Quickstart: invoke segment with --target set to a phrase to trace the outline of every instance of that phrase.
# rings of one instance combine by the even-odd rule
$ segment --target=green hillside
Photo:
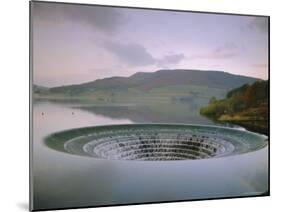
[[[179,102],[197,105],[201,106],[207,103],[210,97],[214,96],[221,99],[226,93],[229,90],[247,83],[252,83],[258,79],[254,78],[230,74],[225,72],[215,71],[181,70],[161,70],[149,73],[139,72],[129,77],[114,77],[97,80],[82,84],[54,87],[44,91],[38,90],[34,90],[34,98],[57,99],[76,99],[80,100],[87,99],[99,103],[110,103],[108,104],[124,102],[131,103],[154,103],[175,102]]]
[[[260,81],[262,80],[256,82],[251,85],[246,84],[238,88],[232,90],[228,92],[225,99],[218,100],[214,97],[211,98],[208,105],[200,109],[200,113],[211,118],[215,120],[220,121],[232,122],[240,124],[249,128],[255,128],[259,131],[263,132],[267,134],[268,132],[268,98],[269,100],[268,91],[268,81]]]

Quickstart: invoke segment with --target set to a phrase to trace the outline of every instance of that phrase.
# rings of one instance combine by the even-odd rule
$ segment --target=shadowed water
[[[34,176],[34,205],[36,209],[105,205],[177,200],[256,195],[268,192],[268,162],[267,147],[242,155],[202,160],[162,161],[154,162],[138,161],[102,160],[94,158],[64,153],[50,148],[44,144],[45,137],[59,131],[97,125],[143,123],[176,123],[199,124],[214,124],[209,120],[197,114],[197,108],[191,108],[182,104],[152,105],[141,106],[131,105],[122,105],[106,106],[76,103],[72,102],[66,104],[46,102],[38,102],[34,104],[33,121],[34,126],[33,139],[33,161],[32,165]]]

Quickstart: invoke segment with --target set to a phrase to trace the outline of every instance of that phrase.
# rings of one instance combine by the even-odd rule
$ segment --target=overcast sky
[[[268,79],[268,25],[267,18],[259,17],[207,14],[203,13],[171,12],[155,10],[132,9],[78,5],[33,2],[33,53],[34,83],[46,86],[54,86],[80,83],[113,76],[129,76],[137,72],[153,72],[160,69],[186,69],[219,70],[236,74],[256,77],[264,79]]]

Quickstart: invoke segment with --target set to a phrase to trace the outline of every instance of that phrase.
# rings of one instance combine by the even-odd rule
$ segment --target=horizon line
[[[94,82],[98,80],[110,79],[115,78],[129,78],[138,73],[155,73],[161,71],[176,71],[174,70],[183,71],[191,71],[208,72],[219,72],[226,73],[232,75],[246,77],[254,78],[258,80],[268,80],[268,78],[266,79],[264,79],[252,76],[237,74],[225,71],[208,69],[185,69],[179,68],[181,69],[159,69],[155,71],[149,72],[142,71],[138,71],[128,76],[115,76],[100,78],[92,80],[76,83],[71,84],[67,84],[52,86],[47,86],[39,84],[32,82],[33,85],[39,86],[43,87],[48,88],[62,87],[79,85]]]

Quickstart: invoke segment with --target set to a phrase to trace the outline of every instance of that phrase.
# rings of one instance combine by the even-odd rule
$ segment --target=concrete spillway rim
[[[243,154],[249,154],[249,153],[257,151],[267,146],[268,137],[264,135],[261,134],[248,131],[242,128],[233,128],[221,126],[209,125],[188,124],[174,123],[142,123],[138,124],[124,124],[104,125],[92,126],[70,129],[69,129],[51,134],[44,139],[46,145],[52,149],[56,151],[65,152],[63,153],[71,154],[74,156],[84,157],[85,156],[71,153],[65,151],[65,149],[57,149],[52,147],[47,143],[53,138],[51,137],[62,135],[62,134],[74,131],[84,130],[97,130],[105,128],[109,128],[113,127],[114,128],[119,127],[123,128],[130,127],[139,127],[143,126],[150,127],[148,126],[157,127],[170,127],[168,126],[176,127],[178,126],[183,128],[184,127],[207,129],[212,129],[225,130],[235,132],[243,132],[249,135],[256,136],[263,140],[264,140],[264,145],[259,148],[260,149],[250,151],[248,152],[230,155],[224,156],[227,157],[236,157]],[[217,159],[221,159],[223,157],[218,157],[202,158],[194,160],[132,160],[116,159],[112,159],[97,157],[91,157],[94,159],[99,160],[103,160],[107,161],[109,160],[113,161],[134,162],[169,162],[183,162],[203,160]],[[64,141],[65,142],[68,140]]]

